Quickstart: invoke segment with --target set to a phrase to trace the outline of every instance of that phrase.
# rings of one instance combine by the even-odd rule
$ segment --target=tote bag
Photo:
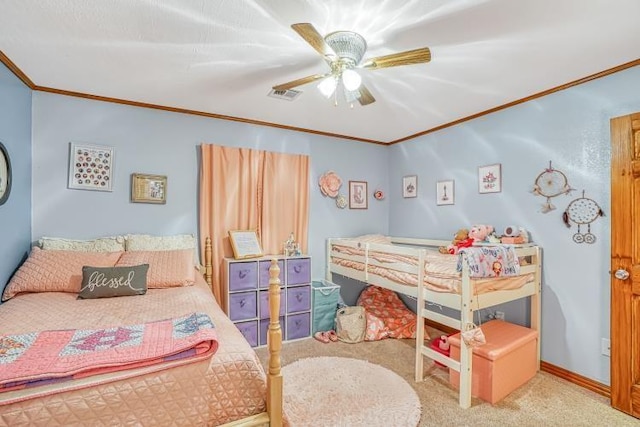
[[[366,317],[364,307],[360,306],[341,307],[337,312],[336,317],[336,332],[339,340],[348,343],[356,343],[364,341],[366,330]]]

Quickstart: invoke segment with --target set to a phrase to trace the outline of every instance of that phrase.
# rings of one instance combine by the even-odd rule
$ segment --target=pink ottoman
[[[500,320],[493,320],[480,325],[487,341],[484,345],[474,348],[472,364],[472,395],[489,402],[495,404],[511,392],[531,379],[536,373],[538,369],[537,356],[537,345],[538,333],[534,330]],[[451,358],[460,361],[460,335],[456,334],[449,337]],[[458,389],[460,375],[457,371],[449,369],[450,383]]]

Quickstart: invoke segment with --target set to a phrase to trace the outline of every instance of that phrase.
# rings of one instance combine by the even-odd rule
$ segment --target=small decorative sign
[[[368,209],[368,197],[367,182],[363,181],[349,181],[349,209]]]
[[[229,230],[229,236],[235,259],[251,258],[263,256],[262,250],[255,230]]]
[[[70,154],[69,167],[68,188],[73,189],[104,191],[112,191],[112,183],[114,155],[114,151],[113,147],[89,145],[70,143]]]

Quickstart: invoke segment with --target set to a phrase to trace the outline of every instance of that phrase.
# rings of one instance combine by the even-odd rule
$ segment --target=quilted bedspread
[[[0,393],[0,425],[21,426],[152,425],[156,426],[181,425],[217,425],[264,411],[266,383],[264,371],[255,353],[235,326],[226,316],[217,304],[204,280],[199,276],[194,286],[163,289],[151,289],[143,296],[80,300],[70,293],[48,292],[19,295],[0,306],[0,323],[3,335],[19,335],[40,330],[72,330],[109,328],[119,324],[138,325],[202,313],[206,314],[215,325],[219,349],[214,354],[200,360],[178,359],[122,371],[104,373]]]

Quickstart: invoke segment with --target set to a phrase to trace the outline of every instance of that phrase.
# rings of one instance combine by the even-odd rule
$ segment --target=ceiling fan
[[[373,103],[375,99],[368,89],[361,83],[361,77],[356,70],[361,69],[374,70],[391,67],[429,62],[431,58],[431,53],[428,47],[371,58],[361,62],[367,48],[366,40],[359,34],[351,31],[337,31],[330,33],[323,37],[311,23],[298,23],[290,26],[319,53],[321,54],[330,67],[330,72],[312,75],[274,86],[274,91],[284,91],[316,81],[322,80],[318,86],[320,92],[328,98],[335,94],[338,86],[342,85],[346,101],[351,104],[356,100],[363,106]],[[337,106],[337,96],[335,102]]]

